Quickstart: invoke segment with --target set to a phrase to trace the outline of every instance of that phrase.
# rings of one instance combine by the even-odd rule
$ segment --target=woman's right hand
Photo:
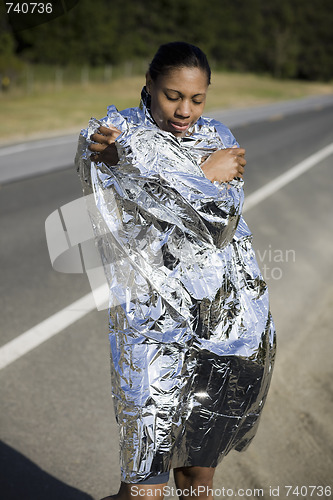
[[[97,133],[91,135],[90,139],[97,144],[90,144],[89,150],[93,152],[92,159],[96,162],[101,162],[105,163],[110,166],[116,165],[119,160],[117,150],[115,144],[116,139],[122,132],[115,127],[111,126],[100,126]]]
[[[201,167],[206,177],[212,182],[216,181],[221,182],[229,182],[236,178],[242,178],[244,173],[244,168],[246,164],[245,155],[245,149],[234,146],[231,148],[223,149],[216,151],[209,156],[207,160],[202,163]]]

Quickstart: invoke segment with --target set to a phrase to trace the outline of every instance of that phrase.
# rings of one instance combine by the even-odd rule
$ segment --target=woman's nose
[[[191,113],[190,104],[189,102],[185,100],[181,100],[178,104],[175,114],[180,117],[185,118],[189,117]]]

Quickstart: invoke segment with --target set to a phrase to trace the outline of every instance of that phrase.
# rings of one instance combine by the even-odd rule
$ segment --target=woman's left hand
[[[245,155],[245,149],[235,146],[233,147],[216,151],[209,156],[207,160],[202,163],[201,167],[206,177],[212,182],[216,181],[221,182],[229,182],[238,177],[242,179],[244,172],[244,168],[246,164]]]
[[[116,165],[119,160],[117,150],[115,144],[116,139],[121,133],[121,131],[115,127],[111,126],[108,127],[104,126],[100,126],[97,133],[91,135],[90,139],[97,144],[90,144],[89,150],[95,153],[92,157],[93,161],[103,162],[110,166]]]

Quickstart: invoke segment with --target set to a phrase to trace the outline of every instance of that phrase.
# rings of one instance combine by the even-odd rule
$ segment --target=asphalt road
[[[0,142],[0,184],[6,183],[36,175],[49,172],[67,167],[71,158],[75,156],[78,131],[64,131],[64,135],[60,136],[55,132],[49,134],[48,138],[34,139],[18,144],[14,141],[4,144]],[[327,94],[292,100],[243,109],[231,109],[212,111],[207,114],[220,120],[229,127],[235,128],[246,124],[278,119],[281,117],[313,110],[318,110],[333,106],[333,94]]]
[[[277,426],[279,407],[282,403],[281,391],[283,376],[279,368],[287,361],[291,375],[289,387],[302,388],[303,370],[298,375],[293,368],[307,362],[299,346],[303,338],[312,343],[317,357],[313,362],[323,366],[331,346],[324,339],[320,345],[316,325],[319,317],[332,319],[333,313],[326,305],[333,294],[333,240],[332,195],[333,187],[332,156],[329,156],[276,193],[248,211],[245,218],[253,232],[258,259],[270,289],[272,310],[277,326],[279,341],[278,367],[259,431],[254,442],[245,454],[230,454],[216,471],[216,484],[235,485],[238,478],[244,488],[264,487],[268,498],[269,485],[286,484],[328,484],[332,462],[332,428],[322,416],[325,401],[325,415],[330,407],[332,387],[328,372],[321,375],[324,379],[315,401],[307,401],[308,394],[301,390],[290,397],[297,402],[297,407],[306,406],[313,421],[321,421],[320,430],[296,419],[296,424],[301,426],[304,445],[296,456],[292,452],[294,427]],[[117,434],[110,395],[109,364],[106,311],[94,311],[2,370],[1,377],[1,448],[0,496],[6,500],[18,499],[37,500],[98,499],[115,491],[119,480]],[[56,273],[51,267],[45,239],[44,224],[48,215],[61,206],[81,196],[80,184],[73,167],[0,185],[1,275],[1,346],[90,291],[87,276]],[[329,106],[265,120],[233,128],[236,139],[247,149],[246,193],[249,194],[333,141],[333,106]],[[281,445],[282,435],[289,448]]]

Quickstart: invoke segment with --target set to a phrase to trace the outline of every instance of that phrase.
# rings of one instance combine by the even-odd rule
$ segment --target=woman
[[[93,120],[81,136],[77,158],[78,170],[85,186],[92,185],[101,219],[93,221],[110,286],[110,334],[113,394],[120,435],[122,481],[117,497],[125,500],[137,495],[137,487],[151,499],[153,489],[157,498],[161,495],[172,467],[177,488],[203,498],[212,498],[212,492],[201,487],[211,488],[216,464],[232,449],[243,451],[254,437],[271,378],[275,352],[275,331],[269,309],[267,288],[259,271],[251,245],[251,235],[241,215],[243,196],[244,149],[239,148],[230,131],[218,121],[202,117],[210,78],[210,69],[205,55],[196,47],[180,41],[161,46],[150,65],[140,107],[118,112],[114,106],[108,107],[108,115],[99,123]],[[88,148],[92,151],[94,161],[89,157]]]

